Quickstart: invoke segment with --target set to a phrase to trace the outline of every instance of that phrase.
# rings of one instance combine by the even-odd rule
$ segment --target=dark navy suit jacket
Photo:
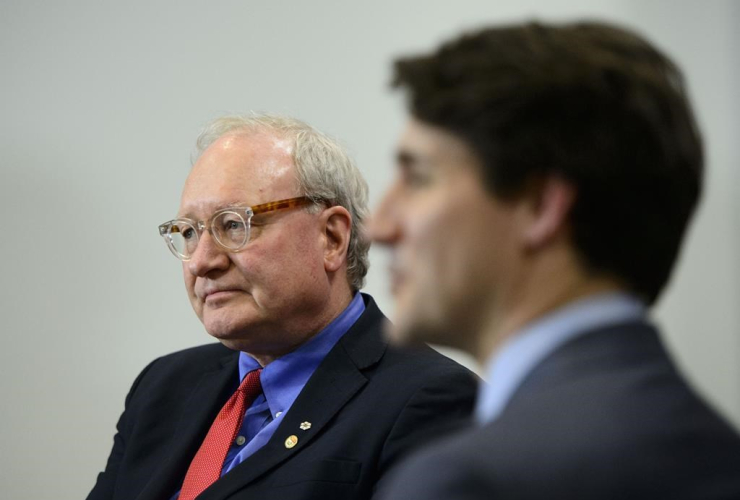
[[[671,362],[654,328],[640,321],[597,330],[566,343],[539,364],[525,379],[499,417],[485,426],[462,432],[426,450],[399,469],[381,496],[385,500],[630,499],[710,500],[715,499],[740,499],[740,436],[692,391]]]
[[[290,500],[313,499],[368,499],[398,459],[420,444],[427,443],[467,421],[474,402],[477,380],[468,370],[428,348],[409,350],[389,346],[382,333],[383,316],[371,298],[365,295],[366,310],[318,367],[268,443],[208,488],[198,498],[204,500],[229,499]],[[220,408],[236,388],[238,377],[238,353],[216,343],[183,351],[154,360],[137,378],[126,400],[125,410],[119,421],[111,455],[87,500],[168,500],[180,487],[188,466]],[[299,440],[293,448],[285,447],[286,438],[295,435]],[[311,421],[311,429],[301,430],[300,424]]]

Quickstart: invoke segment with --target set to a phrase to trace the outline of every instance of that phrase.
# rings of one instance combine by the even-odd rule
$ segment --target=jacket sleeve
[[[126,446],[129,434],[133,423],[131,420],[131,403],[137,390],[146,374],[158,360],[154,360],[136,378],[126,398],[124,410],[117,423],[112,450],[110,454],[104,471],[98,474],[96,483],[92,490],[87,496],[87,500],[109,500],[113,499],[117,480],[119,467],[126,452]]]

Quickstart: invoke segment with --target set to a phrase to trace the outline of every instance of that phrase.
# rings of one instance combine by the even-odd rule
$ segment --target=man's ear
[[[552,242],[566,231],[568,226],[568,218],[576,199],[577,190],[573,184],[557,176],[548,176],[537,182],[526,196],[528,200],[527,207],[527,223],[522,234],[525,247],[529,250],[536,250]]]
[[[339,270],[346,261],[352,224],[352,219],[350,214],[347,209],[341,206],[333,206],[324,210],[321,215],[323,224],[325,241],[324,258],[324,264],[327,272],[333,272]]]

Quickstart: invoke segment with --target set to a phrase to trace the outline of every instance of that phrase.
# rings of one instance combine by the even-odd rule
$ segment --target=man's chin
[[[384,331],[386,336],[393,344],[400,345],[409,345],[417,343],[409,330],[397,323],[387,322],[384,326]]]
[[[387,335],[394,344],[412,346],[432,342],[435,336],[429,326],[418,317],[411,317],[400,314],[395,322],[386,324],[386,331]]]
[[[215,308],[204,307],[202,314],[201,320],[207,332],[213,337],[221,341],[243,337],[246,332],[254,330],[260,323],[260,318],[253,309],[234,305],[234,306]]]
[[[217,340],[226,347],[238,351],[249,351],[250,338],[245,336],[243,330],[233,331],[235,330],[227,330],[214,328],[210,329],[206,328],[210,336]]]
[[[220,342],[225,346],[231,349],[240,351],[251,352],[249,348],[254,348],[255,342],[259,343],[269,339],[274,330],[257,318],[251,317],[244,317],[238,318],[240,321],[216,315],[205,315],[203,323],[206,330],[209,335]]]
[[[238,339],[228,338],[219,338],[214,336],[220,343],[226,347],[235,351],[245,351],[243,340],[241,343]]]
[[[245,328],[231,322],[227,322],[211,319],[205,317],[203,323],[208,334],[223,343],[236,340],[244,335]]]
[[[443,315],[439,314],[439,308],[428,308],[429,302],[424,302],[421,307],[409,307],[408,303],[399,302],[396,311],[396,316],[392,324],[386,325],[386,333],[393,343],[400,345],[407,345],[434,344],[451,347],[458,348],[456,333],[458,329],[448,323]]]

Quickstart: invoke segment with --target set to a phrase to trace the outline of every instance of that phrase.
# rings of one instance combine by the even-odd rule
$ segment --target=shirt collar
[[[361,293],[356,293],[353,299],[344,311],[320,332],[297,349],[273,361],[264,368],[260,376],[263,393],[269,406],[271,415],[276,418],[287,412],[315,370],[327,354],[363,313],[365,308]],[[239,356],[239,377],[241,381],[251,371],[260,368],[259,363],[245,352],[241,352]]]
[[[475,419],[480,425],[492,421],[501,413],[513,394],[527,375],[532,371],[537,364],[560,346],[572,339],[601,327],[644,318],[646,313],[646,307],[639,299],[626,293],[603,293],[578,300],[558,309],[531,323],[510,337],[488,362],[486,369],[486,379],[488,383],[481,384],[475,411]]]

